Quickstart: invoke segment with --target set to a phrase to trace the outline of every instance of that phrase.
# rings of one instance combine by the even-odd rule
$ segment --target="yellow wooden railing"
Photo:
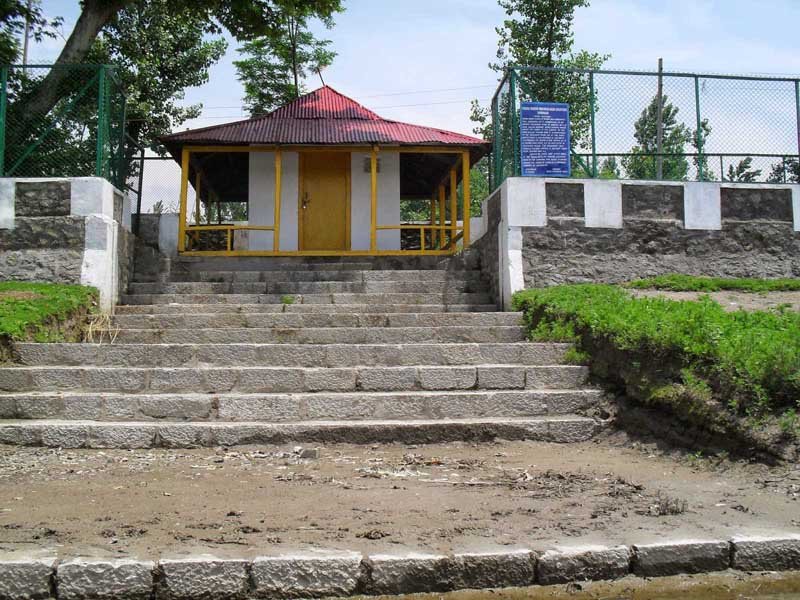
[[[178,253],[188,255],[265,256],[316,256],[452,254],[458,250],[458,241],[466,248],[470,242],[470,154],[467,148],[421,146],[417,147],[392,147],[390,151],[412,153],[454,154],[459,158],[434,192],[431,201],[431,224],[377,225],[378,185],[377,163],[380,148],[376,146],[367,147],[253,146],[187,146],[182,149],[178,247]],[[370,153],[370,250],[297,251],[280,249],[282,151],[298,152],[333,151]],[[195,183],[195,224],[187,224],[189,176],[192,153],[273,152],[275,173],[273,225],[200,224],[200,199],[201,173],[197,171]],[[377,232],[384,230],[401,230],[415,229],[420,231],[420,250],[379,250],[377,242]],[[235,231],[273,231],[273,250],[234,250]],[[200,234],[204,231],[226,231],[225,250],[199,250]],[[463,224],[459,226],[454,217],[457,213],[457,183],[459,166],[462,170]],[[446,188],[450,190],[450,222],[446,222]],[[430,233],[431,243],[426,245],[426,231]]]

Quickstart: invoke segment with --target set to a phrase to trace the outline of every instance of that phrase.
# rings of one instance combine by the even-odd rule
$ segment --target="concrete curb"
[[[542,552],[525,548],[507,552],[442,555],[415,554],[363,556],[357,553],[316,553],[258,557],[253,560],[223,559],[210,556],[154,561],[120,560],[79,560],[59,561],[54,558],[0,560],[0,600],[67,600],[142,599],[243,600],[249,598],[278,599],[338,597],[359,594],[397,594],[542,585],[580,581],[617,579],[632,574],[647,577],[713,572],[731,568],[746,571],[800,570],[800,535],[788,534],[774,537],[736,537],[731,540],[685,540],[611,547],[597,546],[570,547]]]

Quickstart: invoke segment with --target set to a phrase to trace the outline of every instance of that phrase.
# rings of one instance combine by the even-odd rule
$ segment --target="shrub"
[[[724,278],[697,276],[678,274],[668,274],[634,281],[627,284],[627,287],[638,289],[657,289],[673,291],[715,292],[725,290],[751,292],[787,291],[800,291],[800,279],[765,279],[743,278]]]

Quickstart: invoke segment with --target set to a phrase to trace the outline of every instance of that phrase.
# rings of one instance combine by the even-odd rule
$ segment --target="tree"
[[[750,167],[752,167],[753,157],[746,157],[739,162],[735,167],[731,164],[729,167],[727,175],[727,180],[733,182],[751,183],[756,182],[762,173],[762,170],[755,170]]]
[[[629,178],[636,179],[655,179],[657,174],[656,157],[657,147],[658,97],[656,96],[642,112],[634,127],[634,134],[637,144],[631,151],[629,156],[623,157],[622,164]],[[692,141],[692,131],[677,120],[678,109],[669,100],[665,94],[662,98],[663,103],[662,118],[663,133],[662,137],[663,179],[672,180],[685,180],[688,172],[688,164],[685,154],[685,146]]]
[[[251,115],[267,113],[289,102],[305,92],[302,81],[306,76],[331,64],[336,54],[329,49],[330,40],[318,40],[308,28],[308,21],[316,15],[329,30],[333,25],[332,13],[342,11],[340,0],[331,0],[326,8],[326,12],[321,14],[302,0],[287,0],[284,21],[277,32],[245,43],[239,51],[245,58],[234,63],[245,89],[245,103]]]
[[[178,102],[184,98],[184,89],[208,82],[208,69],[224,55],[227,45],[222,36],[215,36],[203,14],[189,12],[173,13],[173,0],[138,0],[123,8],[106,26],[89,55],[91,61],[97,63],[113,63],[126,94],[127,104],[127,132],[137,144],[149,145],[159,136],[164,135],[188,119],[199,116],[201,105],[179,106]]]
[[[600,165],[598,173],[599,178],[604,179],[618,179],[622,176],[615,156],[611,156],[606,158]]]
[[[24,33],[26,21],[30,24],[29,34],[35,41],[40,42],[47,37],[52,38],[57,37],[56,29],[62,22],[61,17],[50,20],[46,19],[42,14],[39,2],[29,4],[27,0],[0,0],[0,64],[9,64],[16,63],[20,57],[20,41]]]
[[[588,147],[590,127],[590,92],[587,75],[568,71],[571,69],[599,69],[609,56],[583,51],[573,52],[574,40],[572,29],[575,9],[589,5],[589,0],[497,0],[508,16],[501,27],[496,28],[499,38],[496,62],[489,65],[494,71],[503,72],[513,65],[563,69],[567,71],[519,71],[519,96],[523,100],[567,102],[571,107],[571,131],[574,144]]]
[[[766,181],[769,183],[800,183],[800,162],[797,158],[786,157],[779,162],[771,164],[771,170]]]
[[[205,23],[205,29],[197,34],[220,34],[224,28],[237,40],[250,40],[258,37],[275,35],[281,30],[288,4],[294,4],[289,0],[172,0],[166,4],[172,16],[190,16]],[[80,15],[55,64],[59,65],[83,62],[91,50],[99,34],[117,15],[121,10],[134,4],[139,0],[83,0]],[[50,70],[37,87],[25,98],[26,114],[33,120],[39,119],[50,111],[58,101],[62,84],[70,75],[67,69],[55,68]],[[330,16],[330,5],[338,4],[339,0],[303,0],[303,4],[311,13],[321,17]]]

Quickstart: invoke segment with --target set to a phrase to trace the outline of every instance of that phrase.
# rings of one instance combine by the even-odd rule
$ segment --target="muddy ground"
[[[0,553],[56,553],[61,556],[137,556],[141,558],[207,552],[225,557],[283,553],[306,548],[354,549],[369,552],[431,551],[435,552],[507,549],[517,546],[543,548],[586,543],[648,542],[668,537],[727,537],[738,533],[800,532],[800,466],[771,467],[663,451],[616,434],[591,442],[566,446],[534,442],[461,443],[421,446],[391,445],[370,447],[338,445],[313,448],[240,448],[236,449],[93,451],[0,447]]]
[[[741,309],[750,310],[766,310],[780,307],[800,312],[800,292],[778,292],[756,293],[729,291],[722,291],[708,294],[714,300],[727,310],[732,311]],[[677,300],[695,300],[706,293],[698,292],[675,292],[663,290],[630,290],[636,297],[653,296],[662,296]]]

